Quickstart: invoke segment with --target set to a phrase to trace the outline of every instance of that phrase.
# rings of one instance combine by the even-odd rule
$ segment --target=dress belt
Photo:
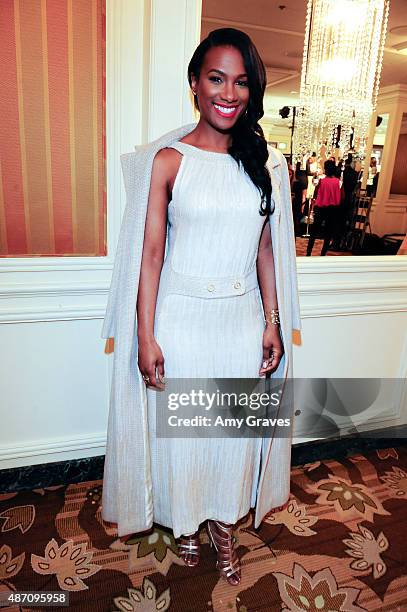
[[[256,266],[248,274],[225,277],[215,277],[211,278],[195,277],[178,273],[169,265],[164,265],[161,273],[160,284],[160,293],[162,290],[164,295],[171,293],[204,298],[219,298],[235,296],[240,296],[258,287],[258,280]]]

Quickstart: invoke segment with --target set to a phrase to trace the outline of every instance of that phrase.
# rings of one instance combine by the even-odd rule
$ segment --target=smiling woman
[[[235,75],[232,70],[236,67],[244,68],[243,59],[239,51],[232,47],[213,47],[206,54],[199,81],[195,74],[191,73],[191,82],[193,94],[198,97],[198,108],[202,114],[205,103],[207,110],[212,111],[211,105],[220,117],[229,120],[245,113],[249,98],[248,80],[245,72]],[[210,67],[212,66],[220,66],[224,69]]]
[[[207,96],[220,116],[226,118],[231,119],[244,112],[249,100],[249,95],[247,74],[244,72],[235,76],[230,70],[235,65],[239,65],[243,64],[243,59],[239,51],[232,47],[214,47],[206,53],[205,62],[206,65],[203,71],[201,68],[201,76],[203,72],[205,77],[198,81],[196,75],[192,75],[191,80],[192,82],[193,94],[197,95],[199,89],[201,103],[206,91]],[[210,68],[211,64],[220,66],[225,64],[225,71],[218,68]],[[207,81],[213,84],[211,87]],[[202,85],[200,88],[200,81]]]
[[[228,138],[223,137],[223,146],[227,145],[227,152],[244,166],[245,171],[262,194],[261,206],[264,214],[271,213],[271,182],[265,165],[268,158],[268,152],[262,129],[258,122],[264,114],[263,100],[266,84],[266,74],[264,65],[255,47],[246,34],[232,28],[223,28],[212,32],[197,48],[188,66],[188,78],[194,98],[195,108],[200,112],[201,120],[194,134],[195,138],[191,135],[183,141],[192,143],[193,137],[198,147],[203,125],[207,123],[221,134],[227,129],[230,133]],[[205,123],[201,122],[205,116]]]
[[[188,66],[188,78],[200,116],[198,124],[181,127],[133,153],[121,157],[128,200],[118,247],[102,337],[115,336],[115,358],[103,492],[102,519],[118,523],[119,535],[151,528],[153,520],[172,529],[176,538],[181,536],[180,553],[188,567],[199,563],[199,526],[208,520],[208,533],[216,549],[220,574],[232,585],[240,583],[240,566],[233,538],[233,525],[255,507],[257,527],[266,514],[289,498],[291,436],[255,437],[177,438],[157,436],[158,392],[165,388],[165,378],[198,380],[226,378],[259,378],[272,373],[281,379],[291,374],[291,340],[293,327],[300,328],[294,242],[287,167],[282,154],[268,147],[258,122],[263,114],[263,96],[266,82],[264,66],[248,35],[230,28],[213,31],[197,48]],[[277,463],[280,474],[274,478]],[[134,479],[134,466],[139,468]]]

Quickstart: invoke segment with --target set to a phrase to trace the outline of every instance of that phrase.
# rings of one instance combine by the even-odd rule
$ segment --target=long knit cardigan
[[[170,132],[151,143],[136,147],[136,151],[121,155],[121,161],[127,200],[119,236],[107,306],[101,338],[114,338],[114,353],[102,502],[102,516],[104,520],[117,523],[118,536],[146,530],[152,526],[154,515],[147,415],[147,398],[146,389],[137,364],[138,351],[136,307],[145,223],[153,162],[156,152],[180,139],[193,130],[196,124],[188,124]],[[292,377],[292,329],[300,329],[300,319],[297,284],[295,242],[293,228],[289,179],[286,161],[279,150],[269,147],[268,167],[272,182],[272,193],[275,209],[269,217],[273,249],[276,285],[284,351],[284,355],[274,376],[280,378]],[[261,467],[258,485],[255,518],[256,528],[270,509],[286,502],[289,495],[292,429],[284,437],[262,438]]]

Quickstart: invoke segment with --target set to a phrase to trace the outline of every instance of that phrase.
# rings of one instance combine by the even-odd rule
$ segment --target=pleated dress
[[[167,247],[158,292],[155,319],[155,337],[164,355],[165,378],[258,378],[262,360],[262,340],[264,320],[256,272],[256,262],[260,237],[265,218],[259,214],[260,194],[244,170],[229,154],[205,151],[189,144],[177,142],[170,147],[179,151],[182,156],[168,209]],[[147,392],[154,521],[172,529],[175,537],[194,533],[203,521],[211,519],[234,524],[256,505],[262,438],[156,438],[156,392],[150,388]],[[168,278],[175,277],[179,285],[195,287],[194,291],[173,292]],[[231,287],[226,297],[216,297],[217,288]],[[242,278],[252,280],[242,293]]]

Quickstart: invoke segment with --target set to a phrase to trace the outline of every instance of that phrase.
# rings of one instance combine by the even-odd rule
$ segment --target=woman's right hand
[[[147,378],[148,382],[146,382],[147,387],[163,390],[164,388],[164,358],[160,347],[153,336],[144,339],[139,337],[138,344],[138,366],[143,377],[143,378]]]

